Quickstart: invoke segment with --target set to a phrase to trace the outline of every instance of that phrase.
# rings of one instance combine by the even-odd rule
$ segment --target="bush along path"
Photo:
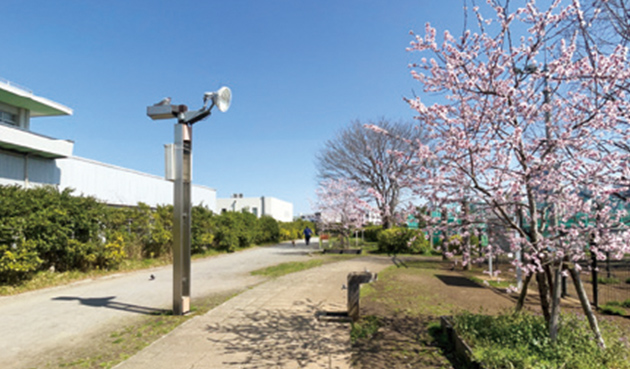
[[[146,261],[167,261],[171,258],[173,206],[158,206],[154,209],[143,203],[131,208],[111,208],[91,197],[73,196],[71,189],[60,191],[53,187],[41,187],[26,189],[15,186],[0,186],[0,290],[10,294],[12,287],[20,286],[44,273],[42,280],[49,279],[50,273],[89,273],[138,267],[155,263]],[[310,223],[302,221],[283,223],[267,216],[259,218],[249,212],[228,212],[218,216],[205,206],[196,206],[192,208],[191,251],[194,255],[230,252],[257,244],[271,244],[300,237],[301,230]]]

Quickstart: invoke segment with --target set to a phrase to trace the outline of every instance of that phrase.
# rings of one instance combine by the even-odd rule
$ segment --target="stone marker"
[[[368,283],[373,281],[377,279],[377,273],[373,273],[367,271],[363,272],[353,272],[349,273],[347,277],[348,299],[347,301],[348,315],[352,320],[354,322],[358,320],[359,316],[360,284],[364,283]]]

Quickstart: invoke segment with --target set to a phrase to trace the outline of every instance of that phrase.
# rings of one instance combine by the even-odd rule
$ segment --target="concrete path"
[[[345,323],[318,320],[315,316],[322,312],[346,311],[346,290],[342,288],[349,272],[368,270],[375,273],[392,264],[389,259],[369,256],[326,265],[274,279],[247,291],[233,298],[202,316],[193,318],[133,357],[115,367],[117,369],[182,369],[205,368],[211,369],[230,368],[246,369],[263,368],[349,368],[350,358],[349,325]]]
[[[30,368],[47,357],[54,358],[64,351],[93,337],[104,331],[113,331],[128,324],[141,315],[172,308],[172,266],[158,268],[85,281],[69,285],[0,298],[0,316],[2,320],[0,327],[0,368]],[[309,259],[308,253],[313,250],[306,247],[302,241],[295,248],[288,244],[256,248],[192,262],[192,299],[243,289],[261,283],[266,278],[250,276],[250,271],[284,262],[305,260]],[[150,281],[150,274],[156,277]]]

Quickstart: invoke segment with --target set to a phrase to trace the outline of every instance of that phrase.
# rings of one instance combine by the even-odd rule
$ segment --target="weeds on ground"
[[[350,339],[353,344],[359,339],[368,339],[374,335],[377,332],[381,325],[381,323],[378,317],[373,315],[372,315],[362,317],[359,321],[351,323]]]
[[[619,284],[620,282],[621,281],[617,278],[611,277],[598,277],[597,280],[599,284],[609,285],[610,284]]]
[[[616,315],[621,316],[625,315],[625,309],[624,309],[618,305],[613,304],[609,302],[609,303],[606,304],[600,307],[600,311],[604,314],[611,315]]]
[[[283,263],[253,271],[250,274],[255,275],[265,276],[273,278],[300,271],[320,266],[324,262],[320,259],[313,259],[303,262],[291,262]]]
[[[302,262],[288,262],[256,270],[251,272],[252,275],[267,276],[265,277],[276,278],[288,274],[321,266],[322,265],[334,262],[347,260],[358,257],[360,255],[344,254],[329,254],[331,255],[326,255],[320,258],[312,259]]]
[[[605,314],[610,315],[617,315],[622,316],[626,315],[626,308],[630,308],[630,299],[626,299],[625,301],[610,301],[600,307],[600,311]]]
[[[487,368],[544,369],[556,368],[571,369],[630,369],[628,341],[617,328],[602,322],[601,327],[607,346],[607,350],[600,350],[586,320],[582,316],[566,314],[562,315],[560,333],[557,343],[551,343],[544,318],[538,315],[505,313],[495,316],[490,316],[465,312],[454,316],[455,330],[472,346],[475,359]]]

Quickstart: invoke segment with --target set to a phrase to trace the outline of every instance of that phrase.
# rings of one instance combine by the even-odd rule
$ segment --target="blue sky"
[[[36,94],[74,108],[74,116],[32,119],[32,129],[38,133],[75,141],[74,155],[163,176],[163,144],[172,142],[174,120],[152,121],[146,116],[146,107],[169,95],[175,104],[187,104],[191,110],[201,108],[203,93],[227,85],[233,90],[233,104],[227,113],[213,112],[212,116],[194,127],[194,182],[215,188],[219,197],[228,197],[233,193],[243,193],[245,197],[272,196],[294,203],[294,215],[311,212],[310,200],[315,200],[316,179],[315,155],[334,134],[356,118],[365,121],[382,117],[398,120],[411,120],[414,114],[402,100],[421,89],[410,77],[407,65],[421,56],[404,51],[411,40],[410,29],[422,34],[426,21],[438,27],[439,33],[447,27],[454,33],[462,32],[462,1],[400,0],[393,1],[355,0],[282,1],[278,0],[184,1],[39,1],[3,0],[0,4],[0,43],[3,57],[0,63],[0,77],[27,87]]]

